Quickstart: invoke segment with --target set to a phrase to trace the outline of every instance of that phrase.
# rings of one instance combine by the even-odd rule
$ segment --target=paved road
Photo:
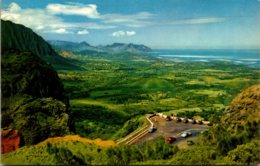
[[[173,136],[177,138],[177,142],[184,140],[186,139],[180,136],[182,132],[186,131],[190,131],[192,132],[192,136],[194,136],[201,131],[206,130],[210,127],[206,125],[193,124],[189,123],[177,122],[175,120],[167,121],[164,118],[157,116],[153,117],[152,116],[151,120],[154,124],[157,129],[155,132],[146,134],[146,135],[139,139],[135,141],[135,144],[141,144],[149,140],[153,140],[161,136],[165,137]]]

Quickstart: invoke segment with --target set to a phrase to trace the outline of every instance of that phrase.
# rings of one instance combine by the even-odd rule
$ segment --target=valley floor
[[[153,57],[138,55],[121,54],[119,58],[114,55],[95,56],[87,55],[73,55],[75,59],[80,59],[83,70],[62,70],[58,71],[60,77],[64,83],[66,92],[70,98],[70,102],[75,121],[76,133],[89,138],[115,139],[125,136],[142,124],[138,121],[129,123],[133,119],[148,113],[163,112],[169,115],[173,114],[179,116],[204,120],[208,120],[213,118],[213,121],[217,121],[233,97],[243,89],[260,81],[258,77],[260,73],[259,69],[240,65],[236,65],[228,62],[179,62],[160,60]],[[126,57],[120,60],[124,56]]]

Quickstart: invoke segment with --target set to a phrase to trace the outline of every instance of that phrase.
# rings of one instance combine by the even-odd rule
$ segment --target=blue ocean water
[[[253,67],[260,68],[260,49],[252,49],[248,50],[242,49],[211,49],[185,49],[187,50],[181,49],[157,49],[150,53],[154,56],[158,58],[163,59],[175,61],[191,61],[206,62],[221,61],[225,61],[237,64],[246,65]]]

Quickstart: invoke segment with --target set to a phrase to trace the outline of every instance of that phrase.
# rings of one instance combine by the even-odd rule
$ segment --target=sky
[[[144,44],[152,48],[181,48],[190,49],[203,48],[207,49],[226,48],[228,49],[237,48],[260,48],[260,0],[78,0],[74,1],[70,0],[3,0],[1,10],[1,18],[5,20],[10,20],[16,23],[22,24],[32,29],[47,40],[61,40],[77,42],[85,41],[93,45],[100,45],[111,44],[115,42],[128,43]]]

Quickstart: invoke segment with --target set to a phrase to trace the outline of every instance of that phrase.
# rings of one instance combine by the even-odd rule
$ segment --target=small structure
[[[171,119],[170,115],[169,117],[168,115],[165,119],[166,121],[170,121]]]
[[[210,124],[210,121],[202,121],[202,123],[206,125]]]
[[[183,118],[182,122],[184,123],[188,123],[188,119],[187,118]]]
[[[203,124],[201,120],[196,120],[196,123],[199,124]]]
[[[176,122],[181,122],[181,119],[178,117],[176,117]]]
[[[196,124],[196,120],[192,119],[191,120],[190,122],[193,124]]]

